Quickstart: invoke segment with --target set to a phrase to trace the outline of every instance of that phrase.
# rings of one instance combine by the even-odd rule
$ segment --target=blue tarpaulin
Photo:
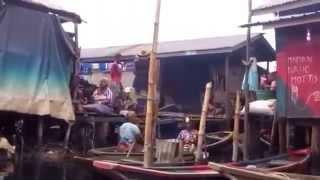
[[[29,114],[40,115],[49,115],[53,117],[70,121],[75,119],[70,93],[69,85],[73,67],[73,62],[75,58],[73,45],[63,30],[59,21],[55,15],[42,12],[18,6],[8,4],[0,9],[0,111],[10,111]]]

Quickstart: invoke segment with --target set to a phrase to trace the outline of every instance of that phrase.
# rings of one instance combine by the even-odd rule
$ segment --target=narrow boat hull
[[[104,175],[109,177],[113,176],[113,177],[117,176],[117,178],[122,179],[128,178],[147,179],[159,180],[162,179],[178,179],[176,180],[183,179],[209,179],[213,178],[217,180],[222,180],[227,179],[217,172],[212,170],[209,166],[205,165],[181,166],[164,166],[148,168],[144,168],[141,166],[126,165],[107,161],[95,161],[93,164],[96,170]]]
[[[245,161],[237,163],[233,163],[229,164],[235,167],[249,168],[249,167],[257,170],[261,170],[265,172],[278,172],[299,173],[303,173],[307,172],[308,168],[308,161],[309,163],[311,157],[311,153],[309,149],[301,149],[303,150],[298,150],[290,152],[289,153],[261,159],[249,161]]]

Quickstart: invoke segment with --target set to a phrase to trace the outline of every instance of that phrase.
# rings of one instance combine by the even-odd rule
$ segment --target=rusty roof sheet
[[[204,54],[212,53],[210,54],[223,53],[229,53],[234,51],[246,45],[246,35],[234,35],[232,36],[228,36],[205,38],[188,40],[184,40],[161,42],[159,43],[158,54],[159,57],[165,57],[180,56],[201,54],[206,53]],[[130,57],[135,56],[139,54],[143,51],[150,52],[152,47],[152,44],[136,44],[134,45],[118,46],[102,48],[97,48],[81,49],[81,60],[87,59],[100,59],[105,58],[106,60],[112,58],[115,54],[120,53],[124,57]],[[262,34],[252,34],[252,39],[253,41],[260,38],[264,38]]]

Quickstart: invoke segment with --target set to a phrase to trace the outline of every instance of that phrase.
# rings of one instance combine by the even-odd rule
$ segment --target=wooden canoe
[[[208,165],[189,165],[191,166],[167,165],[164,164],[160,165],[156,165],[152,167],[147,169],[142,167],[141,163],[132,164],[100,160],[93,161],[93,166],[98,172],[102,173],[107,176],[111,175],[113,176],[117,175],[125,179],[124,177],[128,178],[129,177],[143,177],[147,179],[151,177],[154,179],[161,179],[165,178],[172,179],[200,178],[224,178],[229,177],[225,174],[218,174],[212,166],[213,162]],[[274,172],[289,172],[300,173],[305,171],[306,164],[310,157],[310,149],[304,149],[290,152],[287,154],[280,155],[262,159],[251,161],[245,161],[237,163],[219,164],[222,166],[253,172],[263,172],[262,174]],[[271,161],[277,161],[281,160],[281,163],[278,164]],[[283,162],[287,162],[284,165]]]
[[[216,171],[214,171],[207,165],[203,165],[181,166],[171,166],[165,165],[152,167],[148,168],[144,168],[140,165],[129,165],[107,161],[93,161],[93,165],[96,170],[106,176],[113,177],[113,179],[116,175],[118,179],[127,179],[131,178],[144,179],[154,179],[152,180],[161,179],[184,179],[207,178],[213,178],[226,179]]]
[[[285,173],[281,172],[275,172],[265,171],[261,169],[259,170],[251,170],[239,167],[230,166],[216,163],[211,163],[210,161],[209,165],[213,170],[217,171],[226,176],[230,177],[230,179],[245,180],[320,180],[320,176],[314,176],[298,174]]]
[[[130,153],[129,157],[127,157],[127,153],[123,152],[117,152],[116,147],[114,146],[112,147],[108,147],[91,149],[89,152],[89,156],[86,157],[76,156],[73,157],[73,160],[81,163],[87,166],[91,167],[93,162],[96,161],[109,161],[125,163],[121,160],[127,159],[131,159],[129,160],[139,162],[143,161],[143,153],[141,152],[134,152]],[[205,136],[207,136],[207,142],[210,142],[209,146],[208,144],[206,150],[210,152],[211,150],[215,150],[231,142],[232,137],[232,133],[227,131],[222,131],[224,132],[219,132],[209,133]],[[183,161],[184,159],[183,165],[193,165],[194,163],[194,155],[191,153],[187,153],[183,155]],[[177,164],[172,163],[169,165],[173,166]]]
[[[310,149],[304,149],[300,150],[290,151],[289,153],[255,160],[244,161],[236,163],[231,163],[227,164],[236,167],[244,167],[251,168],[257,170],[261,170],[269,172],[273,171],[280,172],[305,173],[307,169],[307,163],[309,162],[311,155]]]
[[[222,147],[227,144],[232,142],[232,132],[230,131],[220,131],[216,132],[208,133],[206,135],[206,150],[211,151],[211,150],[215,150]],[[127,153],[119,152],[116,151],[116,146],[111,146],[113,147],[109,147],[97,148],[89,150],[89,155],[94,156],[108,156],[113,157],[113,158],[109,160],[113,160],[121,158],[126,157]],[[131,154],[130,152],[130,157],[136,158],[137,160],[144,155],[143,154],[142,152],[132,152]]]

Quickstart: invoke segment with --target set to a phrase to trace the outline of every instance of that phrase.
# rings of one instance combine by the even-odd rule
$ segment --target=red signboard
[[[320,37],[312,37],[312,39],[308,39],[290,40],[286,41],[281,50],[277,55],[278,65],[278,73],[286,88],[287,88],[286,92],[286,111],[287,117],[295,117],[293,118],[302,117],[309,118],[316,117],[320,117]]]

